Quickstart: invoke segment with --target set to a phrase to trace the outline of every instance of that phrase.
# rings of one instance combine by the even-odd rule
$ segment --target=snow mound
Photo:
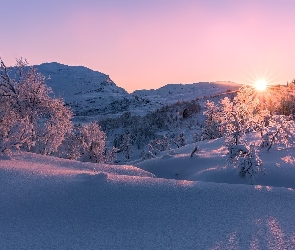
[[[29,172],[37,173],[41,175],[71,175],[82,174],[93,175],[102,172],[107,174],[124,175],[136,176],[145,177],[155,177],[154,175],[148,172],[133,166],[123,165],[113,165],[83,162],[76,161],[58,158],[56,157],[50,157],[31,153],[21,152],[23,153],[12,155],[13,161],[2,161],[1,167],[5,168],[21,170]]]
[[[227,161],[227,150],[222,139],[215,139],[217,140],[199,142],[195,144],[191,144],[175,150],[175,154],[173,155],[164,152],[156,158],[137,163],[136,166],[154,174],[158,177],[171,179],[197,181],[234,184],[240,184],[253,185],[252,181],[248,178],[243,178],[238,175],[239,170],[232,166],[228,166]],[[295,177],[295,148],[290,148],[281,150],[273,149],[268,152],[262,150],[260,153],[260,157],[263,161],[264,173],[258,173],[254,179],[254,184],[259,185],[276,187],[295,188],[294,175]],[[191,153],[197,144],[199,148],[198,152],[191,158]]]
[[[294,217],[295,195],[293,188],[288,188],[258,185],[246,185],[156,178],[149,172],[130,166],[112,166],[77,162],[57,158],[26,153],[13,156],[13,160],[0,160],[0,232],[2,249],[70,249],[74,250],[89,249],[207,249],[211,250],[222,249],[295,249],[295,228]],[[159,170],[163,175],[172,175],[177,170],[179,178],[185,176],[194,179],[201,178],[202,174],[210,171],[220,178],[224,161],[224,151],[219,140],[208,142],[200,142],[200,154],[193,157],[188,156],[194,145],[188,145],[175,151],[174,155],[164,154],[155,159],[138,164],[152,169],[152,164],[158,164]],[[287,165],[292,169],[294,158],[292,148],[272,155],[269,159],[270,173],[272,158],[280,157],[278,168],[283,170]],[[212,177],[206,177],[212,181]]]

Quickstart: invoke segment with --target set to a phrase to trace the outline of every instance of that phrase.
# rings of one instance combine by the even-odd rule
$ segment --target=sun
[[[261,91],[262,91],[266,90],[267,86],[267,82],[264,80],[258,80],[255,82],[255,86],[256,90]]]

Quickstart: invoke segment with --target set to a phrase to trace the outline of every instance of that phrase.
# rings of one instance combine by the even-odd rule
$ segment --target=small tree
[[[113,147],[114,148],[108,150],[106,147],[106,135],[101,129],[100,125],[96,122],[91,122],[90,124],[82,125],[75,125],[73,131],[70,133],[68,133],[62,145],[60,146],[58,156],[64,158],[66,158],[74,160],[78,160],[86,162],[101,163],[113,163],[116,158],[117,148]]]
[[[285,146],[286,147],[293,145],[295,138],[295,123],[292,116],[277,115],[273,115],[269,121],[269,126],[264,128],[264,129],[261,134],[262,141],[261,142],[261,147],[266,148],[268,152],[271,149],[274,144],[280,144]]]
[[[207,100],[206,106],[206,110],[204,113],[205,117],[205,121],[204,126],[202,132],[202,140],[209,140],[218,138],[222,136],[221,134],[220,125],[220,116],[219,118],[220,110],[218,106],[217,106],[212,102]]]
[[[253,185],[255,175],[259,172],[264,172],[262,165],[262,161],[259,157],[256,149],[254,145],[252,145],[248,146],[244,144],[239,144],[241,145],[233,145],[229,147],[228,160],[229,164],[233,165],[238,168],[240,177],[246,177],[248,176],[251,180],[251,181]]]
[[[173,139],[175,140],[173,140],[177,147],[179,148],[186,145],[186,141],[184,135],[184,133],[182,132],[175,138]]]
[[[261,110],[260,103],[259,99],[256,96],[253,88],[248,86],[243,86],[238,92],[236,97],[232,101],[226,97],[220,101],[220,105],[219,109],[220,111],[216,114],[219,116],[221,131],[222,134],[225,138],[227,146],[234,145],[238,145],[243,143],[244,137],[247,132],[262,130],[265,125],[267,124],[267,120],[269,116],[269,112],[265,110]]]
[[[128,161],[129,161],[131,157],[132,149],[130,134],[128,133],[127,133],[123,135],[123,138],[121,147],[120,147],[122,152],[125,157],[125,160]]]
[[[90,124],[81,126],[78,128],[78,132],[77,136],[78,140],[81,144],[80,143],[81,151],[81,160],[84,161],[88,161],[96,163],[103,163],[105,162],[106,152],[106,144],[105,146],[106,139],[106,135],[101,129],[98,123],[96,122],[91,122]]]

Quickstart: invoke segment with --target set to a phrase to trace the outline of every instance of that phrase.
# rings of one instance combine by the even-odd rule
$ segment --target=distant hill
[[[104,112],[105,108],[113,102],[126,100],[130,99],[130,95],[122,88],[118,87],[110,78],[108,75],[87,68],[82,66],[69,66],[54,62],[52,63],[45,63],[35,66],[46,78],[46,84],[51,87],[56,97],[62,97],[69,106],[71,106],[76,115],[84,115],[92,113],[96,111],[100,113]]]
[[[44,63],[40,65],[35,65],[38,71],[45,76],[47,85],[52,88],[54,97],[62,97],[65,101],[67,105],[71,107],[75,114],[77,119],[88,121],[94,119],[99,119],[107,115],[117,115],[123,112],[129,111],[135,114],[145,114],[149,111],[159,108],[164,105],[174,103],[178,101],[185,101],[214,95],[224,93],[230,90],[237,90],[241,85],[230,82],[204,82],[189,84],[169,84],[158,89],[144,90],[137,90],[130,94],[125,90],[114,83],[109,76],[103,73],[89,69],[83,66],[69,66],[55,62],[50,63]]]
[[[179,101],[184,101],[191,100],[208,96],[224,93],[228,91],[233,91],[239,89],[242,85],[231,82],[198,82],[200,83],[186,84],[169,84],[157,89],[143,90],[137,90],[132,93],[132,95],[140,97],[167,104],[170,104]]]

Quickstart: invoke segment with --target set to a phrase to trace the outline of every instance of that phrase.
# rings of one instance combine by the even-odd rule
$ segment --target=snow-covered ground
[[[199,152],[191,158],[191,152],[195,145],[191,144],[170,152],[164,152],[157,158],[136,164],[137,167],[129,166],[115,166],[84,163],[26,153],[15,154],[11,160],[3,158],[0,161],[0,249],[183,249],[295,249],[295,194],[294,189],[295,163],[295,149],[273,150],[261,153],[261,157],[264,162],[265,174],[257,176],[254,186],[249,181],[238,176],[237,169],[226,167],[225,152],[221,139],[208,142],[198,142]]]

